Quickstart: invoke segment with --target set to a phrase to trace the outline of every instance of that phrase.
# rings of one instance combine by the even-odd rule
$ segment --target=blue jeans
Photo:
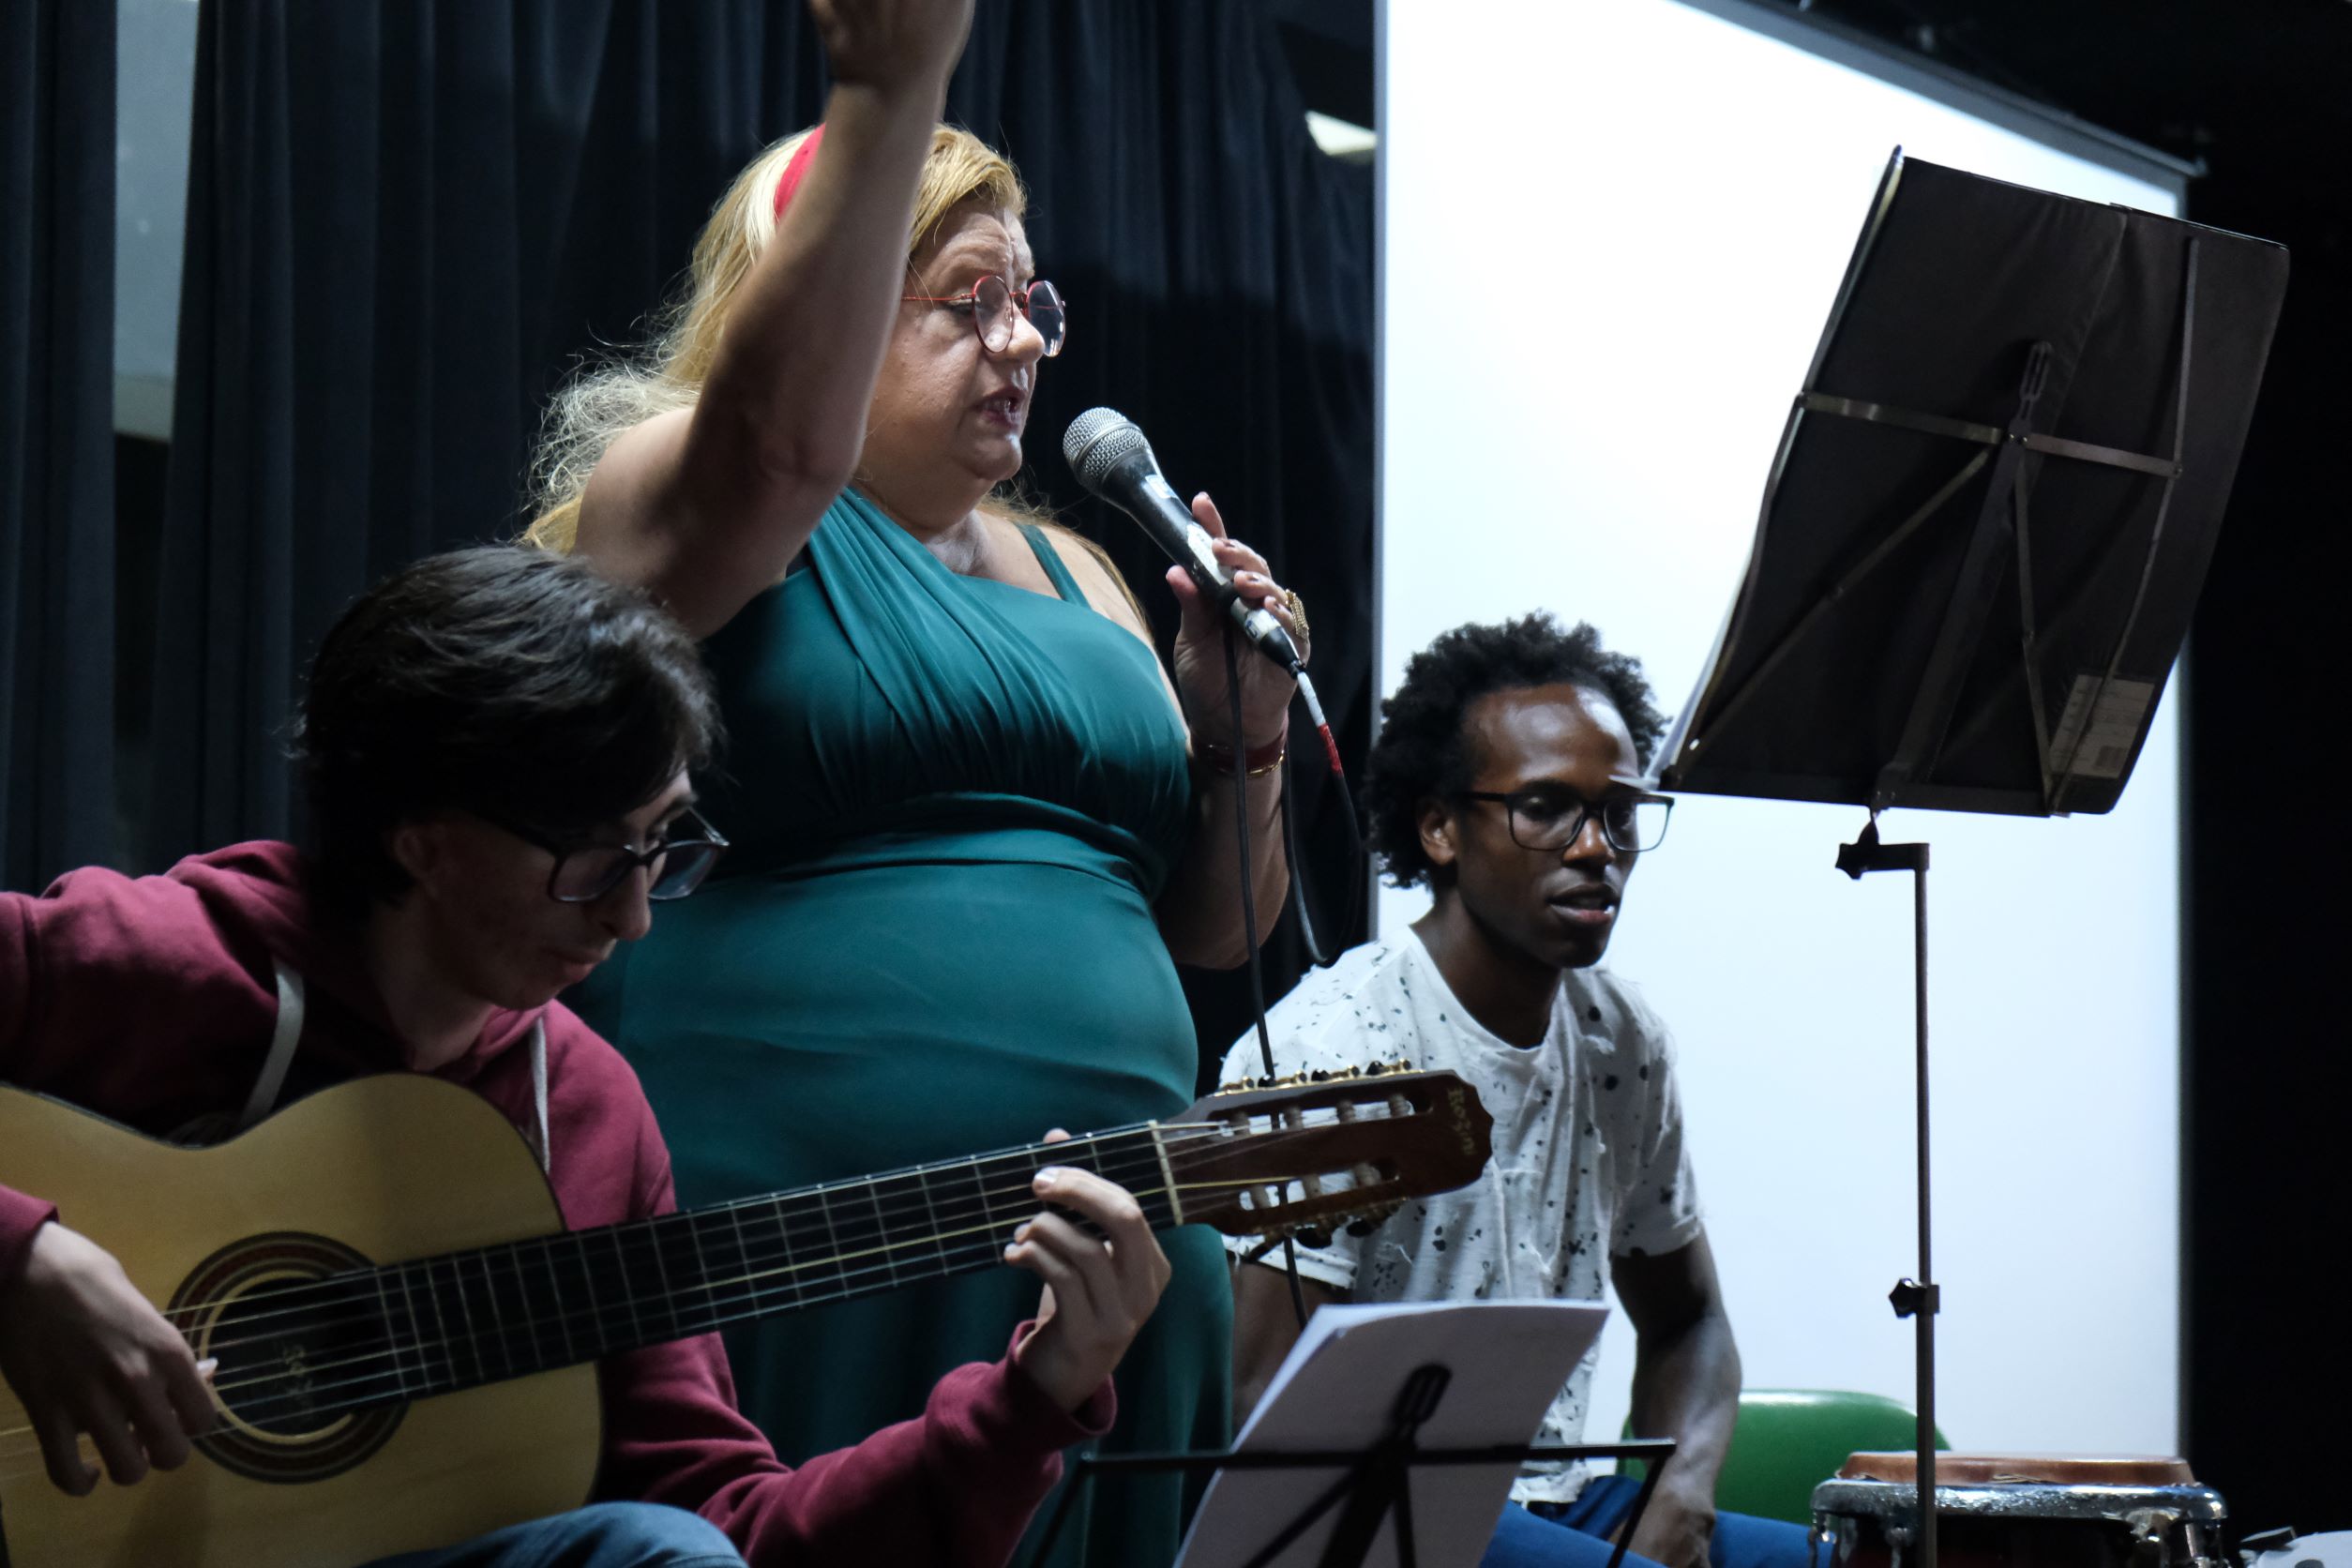
[[[1628,1476],[1593,1476],[1569,1504],[1507,1505],[1481,1561],[1481,1568],[1605,1568],[1614,1545],[1607,1537],[1628,1517],[1639,1485]],[[1723,1513],[1717,1518],[1710,1553],[1711,1568],[1807,1568],[1813,1560],[1808,1530],[1798,1524]],[[1628,1552],[1623,1568],[1658,1568],[1646,1559]]]
[[[678,1509],[645,1503],[620,1502],[596,1504],[502,1530],[453,1546],[381,1559],[366,1568],[743,1568],[743,1560],[721,1530],[698,1516]]]

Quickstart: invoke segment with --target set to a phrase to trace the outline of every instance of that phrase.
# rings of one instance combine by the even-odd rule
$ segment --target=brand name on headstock
[[[1447,1103],[1453,1113],[1453,1121],[1460,1145],[1460,1152],[1467,1157],[1483,1161],[1477,1139],[1470,1130],[1468,1099],[1469,1091],[1466,1086],[1456,1085],[1447,1091]]]

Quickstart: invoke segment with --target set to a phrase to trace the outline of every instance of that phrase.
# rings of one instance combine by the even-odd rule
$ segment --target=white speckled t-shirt
[[[1628,985],[1601,969],[1566,972],[1546,1037],[1534,1048],[1515,1048],[1485,1030],[1458,1003],[1417,934],[1353,949],[1328,971],[1310,973],[1269,1016],[1278,1074],[1405,1061],[1416,1068],[1453,1070],[1473,1086],[1494,1121],[1492,1160],[1476,1184],[1405,1206],[1366,1236],[1336,1235],[1329,1247],[1297,1249],[1300,1274],[1367,1302],[1512,1299],[1602,1299],[1608,1280],[1608,1257],[1675,1252],[1699,1236],[1702,1219],[1685,1149],[1669,1040],[1662,1023]],[[1563,1444],[1581,1440],[1596,1348],[1556,1396],[1534,1441]],[[1585,1465],[1531,1464],[1513,1487],[1519,1501],[1569,1501],[1584,1485]],[[1254,1030],[1230,1048],[1223,1069],[1226,1080],[1263,1076]],[[1234,1238],[1228,1246],[1245,1253],[1257,1244]],[[1261,1260],[1280,1266],[1279,1248]]]

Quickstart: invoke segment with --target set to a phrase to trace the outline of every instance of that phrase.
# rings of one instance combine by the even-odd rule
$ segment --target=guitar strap
[[[273,957],[279,1006],[269,1051],[232,1132],[238,1135],[258,1124],[275,1107],[300,1039],[306,1007],[304,984],[301,975]]]
[[[302,975],[273,957],[279,1006],[268,1054],[234,1127],[232,1136],[247,1131],[265,1118],[275,1108],[300,1041],[306,1008],[306,992]],[[551,1171],[549,1123],[549,1079],[544,1016],[532,1022],[528,1045],[535,1124],[521,1131],[544,1171]]]
[[[535,1127],[523,1132],[545,1173],[551,1173],[551,1155],[549,1132],[549,1086],[544,1016],[543,1012],[532,1024],[529,1042],[530,1061],[535,1117]]]

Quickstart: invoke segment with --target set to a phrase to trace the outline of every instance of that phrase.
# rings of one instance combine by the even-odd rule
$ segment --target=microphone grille
[[[1099,492],[1112,467],[1139,449],[1149,454],[1149,445],[1138,426],[1113,409],[1098,406],[1078,415],[1066,429],[1063,444],[1063,457],[1079,480],[1091,491]]]

